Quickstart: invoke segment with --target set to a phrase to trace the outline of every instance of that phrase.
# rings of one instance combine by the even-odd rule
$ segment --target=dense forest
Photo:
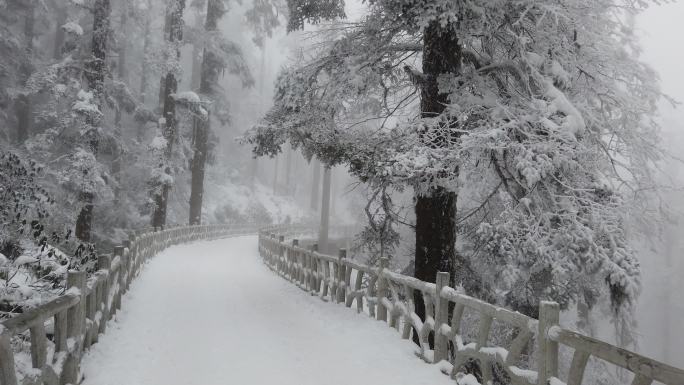
[[[93,272],[97,255],[108,252],[137,229],[220,223],[305,223],[319,229],[319,248],[348,244],[351,256],[374,265],[388,257],[391,268],[432,283],[438,271],[451,272],[451,285],[474,297],[537,318],[540,300],[554,300],[578,329],[592,335],[607,322],[620,346],[636,345],[636,305],[643,286],[639,255],[645,244],[669,237],[666,225],[678,221],[678,212],[667,205],[665,195],[677,190],[662,164],[680,161],[661,144],[659,105],[676,102],[661,90],[658,74],[640,57],[642,48],[635,30],[636,17],[659,1],[603,0],[492,0],[368,0],[345,4],[343,0],[0,0],[0,312],[6,318],[63,293],[67,269]],[[329,227],[351,225],[356,233],[348,239],[329,239]],[[415,294],[416,314],[425,317],[423,297]],[[598,367],[593,374],[607,383],[613,380]]]

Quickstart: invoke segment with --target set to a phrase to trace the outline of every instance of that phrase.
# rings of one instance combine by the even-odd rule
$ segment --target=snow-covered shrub
[[[67,269],[86,269],[92,266],[94,255],[92,248],[88,245],[82,245],[73,238],[72,231],[54,223],[51,216],[55,208],[55,202],[48,191],[40,183],[44,175],[42,167],[33,160],[26,160],[12,152],[0,151],[0,222],[2,226],[0,230],[0,308],[6,311],[15,311],[41,302],[63,289]]]

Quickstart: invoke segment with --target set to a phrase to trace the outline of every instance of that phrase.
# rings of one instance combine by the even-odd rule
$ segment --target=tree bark
[[[415,277],[426,282],[435,282],[437,271],[454,272],[456,229],[456,212],[457,194],[440,187],[416,195],[415,200],[416,227],[415,252]],[[448,101],[448,95],[439,92],[438,77],[443,74],[456,73],[460,70],[461,51],[457,37],[449,25],[443,26],[437,21],[433,21],[424,29],[424,45],[422,67],[427,80],[421,90],[421,113],[424,118],[437,116],[443,112]],[[425,308],[422,295],[416,291],[414,298],[416,314],[425,320]],[[423,136],[424,145],[436,148],[446,146],[448,138],[426,139],[430,136]]]
[[[104,83],[106,72],[106,59],[107,43],[109,35],[110,0],[96,0],[93,6],[94,21],[93,22],[93,33],[91,50],[93,58],[88,64],[88,69],[86,72],[86,78],[88,82],[89,88],[94,95],[95,102],[102,112],[104,92]],[[82,191],[80,195],[82,208],[77,218],[75,229],[75,234],[77,238],[85,242],[90,242],[92,237],[92,226],[94,206],[94,192],[90,191]],[[89,136],[90,144],[89,142],[90,150],[96,155],[99,142],[95,127],[92,127],[93,132]],[[94,126],[94,121],[89,123]]]
[[[196,128],[195,149],[192,161],[191,172],[191,186],[189,220],[189,225],[197,225],[201,224],[202,207],[203,199],[205,170],[207,155],[207,147],[210,128],[210,123],[207,116],[207,120],[195,119]]]
[[[171,171],[170,163],[177,135],[177,125],[175,111],[175,100],[173,96],[177,91],[178,82],[173,72],[168,72],[163,79],[164,81],[163,115],[165,119],[165,124],[163,130],[163,135],[167,142],[167,147],[165,151],[164,162],[165,172],[170,175]],[[169,7],[167,11],[168,29],[168,43],[175,44],[183,40],[183,13],[185,5],[185,0],[174,0],[169,3]],[[154,199],[155,205],[152,217],[152,226],[156,228],[164,228],[166,224],[168,201],[168,197],[171,186],[165,182],[160,185],[156,186]],[[180,50],[176,49],[176,54],[179,59],[180,56]]]

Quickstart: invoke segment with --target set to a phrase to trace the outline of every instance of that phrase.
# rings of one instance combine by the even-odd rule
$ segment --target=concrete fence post
[[[436,278],[435,312],[435,329],[434,331],[435,347],[433,363],[437,363],[443,360],[447,360],[448,340],[447,336],[443,335],[441,332],[442,325],[447,324],[448,322],[448,300],[441,298],[441,289],[449,285],[450,276],[448,272],[438,272]]]
[[[378,273],[377,284],[377,319],[383,321],[387,321],[387,309],[381,301],[388,296],[388,285],[386,281],[382,276],[384,270],[388,268],[389,264],[389,260],[384,257],[380,259],[380,263]]]
[[[280,267],[277,269],[281,272],[286,273],[286,269],[287,265],[285,261],[283,261],[283,260],[285,256],[285,252],[284,245],[283,245],[285,237],[283,235],[279,235],[281,236],[278,236],[278,266]]]
[[[551,377],[558,377],[558,343],[549,338],[548,333],[550,328],[559,324],[559,317],[560,311],[559,306],[556,302],[543,301],[540,303],[539,312],[538,337],[537,341],[538,345],[538,385],[547,385]]]
[[[106,324],[110,317],[109,296],[111,285],[111,280],[112,276],[111,271],[111,255],[100,255],[98,259],[97,266],[99,270],[106,270],[107,274],[105,277],[100,296],[98,300],[98,309],[100,309],[102,313],[99,326],[99,333],[104,333],[106,330]]]
[[[85,323],[85,305],[86,283],[86,272],[80,271],[69,271],[67,275],[67,289],[77,289],[81,296],[79,303],[73,306],[68,310],[67,317],[67,340],[69,341],[67,351],[67,355],[61,375],[60,384],[76,384],[80,382],[78,378],[80,359],[82,348]]]
[[[346,303],[346,267],[345,262],[347,254],[346,249],[341,248],[343,249],[339,249],[338,256],[338,273],[337,280],[338,278],[337,291],[337,303]]]
[[[299,252],[292,250],[288,253],[288,257],[290,265],[290,276],[293,282],[299,282]],[[299,243],[298,239],[292,239],[292,247],[298,247]]]

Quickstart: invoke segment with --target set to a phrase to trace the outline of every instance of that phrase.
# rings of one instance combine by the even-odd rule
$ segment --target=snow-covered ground
[[[408,384],[454,385],[435,365],[428,365],[415,356],[413,343],[399,339],[396,331],[342,306],[323,302],[275,275],[261,261],[256,251],[257,237],[243,237],[174,247],[153,258],[133,284],[122,305],[123,309],[84,358],[82,369],[85,376],[84,385],[179,385],[248,384],[263,385]]]

